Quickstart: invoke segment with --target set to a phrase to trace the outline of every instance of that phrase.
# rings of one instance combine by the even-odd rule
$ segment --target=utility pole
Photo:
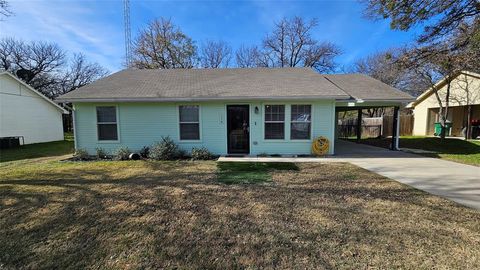
[[[124,26],[125,34],[124,32],[125,38],[125,63],[127,67],[127,68],[131,66],[131,36],[130,15],[130,1],[128,0],[124,0]]]

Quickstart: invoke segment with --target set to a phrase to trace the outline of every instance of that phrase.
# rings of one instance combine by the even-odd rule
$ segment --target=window
[[[284,139],[284,133],[285,109],[285,105],[265,105],[265,139]]]
[[[96,108],[97,118],[97,124],[98,140],[101,141],[110,141],[108,140],[114,141],[118,140],[117,120],[116,111],[116,106],[104,106]]]
[[[311,105],[291,105],[291,140],[298,139],[310,139],[311,129]]]
[[[199,106],[195,105],[189,105],[187,106],[179,106],[179,111],[180,133],[180,140],[200,140],[199,121]]]

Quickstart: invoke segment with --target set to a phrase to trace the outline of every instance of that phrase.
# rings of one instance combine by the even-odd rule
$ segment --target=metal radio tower
[[[124,0],[124,22],[125,34],[125,62],[127,67],[130,67],[131,63],[131,37],[130,16],[130,1],[128,0]]]

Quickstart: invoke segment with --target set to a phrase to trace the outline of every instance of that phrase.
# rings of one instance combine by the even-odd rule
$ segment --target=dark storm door
[[[228,154],[248,154],[250,150],[249,147],[250,146],[249,139],[249,105],[227,105],[227,134]]]

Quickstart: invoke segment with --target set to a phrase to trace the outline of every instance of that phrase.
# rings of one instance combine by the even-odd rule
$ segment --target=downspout
[[[335,155],[335,145],[337,138],[337,129],[338,115],[336,109],[336,101],[333,101],[332,109],[333,113],[333,124],[332,141],[330,145],[331,151],[331,155]]]
[[[393,117],[392,136],[391,146],[390,149],[393,150],[398,150],[398,136],[399,124],[398,126],[399,120],[399,107],[397,106],[394,107]]]
[[[400,126],[401,116],[399,113],[397,120],[396,130],[396,136],[397,134],[395,141],[395,148],[396,150],[400,150],[399,145],[400,130]]]
[[[74,144],[75,152],[78,148],[77,142],[76,125],[76,121],[75,117],[76,119],[75,109],[75,105],[72,104],[72,116],[73,128]]]

